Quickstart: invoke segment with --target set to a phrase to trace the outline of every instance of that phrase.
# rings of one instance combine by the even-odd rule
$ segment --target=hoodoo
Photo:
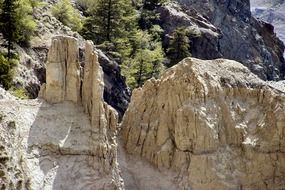
[[[159,80],[150,80],[141,88],[134,91],[130,104],[122,123],[124,146],[129,154],[138,155],[147,160],[161,170],[166,169],[176,174],[173,182],[179,184],[180,189],[192,189],[196,190],[213,189],[221,190],[236,189],[282,189],[285,185],[284,179],[285,155],[285,88],[275,89],[252,73],[245,67],[238,62],[220,59],[211,61],[204,61],[192,58],[187,58],[177,65],[165,72]]]

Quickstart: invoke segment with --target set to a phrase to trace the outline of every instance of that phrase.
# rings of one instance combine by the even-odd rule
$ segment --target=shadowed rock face
[[[256,18],[260,19],[273,25],[275,29],[275,31],[278,37],[284,42],[285,42],[285,10],[284,12],[285,6],[285,1],[283,0],[251,0],[251,6],[253,14]]]
[[[147,160],[161,170],[166,170],[176,173],[175,182],[179,187],[178,189],[191,189],[200,190],[211,189],[215,190],[258,189],[282,189],[285,185],[285,175],[284,171],[285,161],[285,94],[284,83],[267,83],[263,81],[238,62],[220,59],[211,61],[205,61],[188,58],[165,72],[159,80],[150,80],[141,88],[134,91],[129,107],[123,118],[122,131],[124,146],[127,152],[132,155],[138,155]]]
[[[261,78],[267,80],[275,80],[282,79],[284,75],[283,65],[284,59],[282,55],[284,51],[284,46],[280,40],[275,36],[272,26],[256,20],[251,16],[249,0],[207,0],[203,1],[189,0],[175,0],[174,3],[170,3],[160,8],[161,18],[161,24],[167,34],[164,43],[167,47],[167,37],[176,27],[183,26],[187,27],[193,32],[190,34],[192,55],[197,58],[206,59],[225,58],[235,60],[240,62]]]
[[[110,59],[101,51],[97,49],[95,50],[98,54],[98,60],[103,70],[104,74],[104,100],[110,105],[118,111],[120,120],[126,110],[127,109],[131,94],[130,90],[127,86],[125,80],[125,78],[121,75],[121,71],[120,67],[117,62],[114,61]]]

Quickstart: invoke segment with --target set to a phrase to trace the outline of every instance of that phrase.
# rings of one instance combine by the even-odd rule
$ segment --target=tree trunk
[[[137,83],[138,83],[138,87],[140,87],[142,82],[143,65],[144,63],[142,56],[142,52],[141,54],[140,57],[141,55],[140,62],[139,71]]]
[[[11,55],[12,43],[10,39],[8,39],[8,49],[7,47],[8,51],[8,55],[7,56],[9,61],[11,57]]]
[[[112,0],[109,0],[108,7],[108,11],[107,26],[107,33],[106,35],[107,41],[111,41],[111,37],[109,36],[111,36],[110,32],[111,34],[111,15],[112,9],[111,11],[112,7]]]
[[[15,31],[12,31],[11,26],[13,23],[11,23],[11,19],[12,15],[10,14],[12,14],[10,11],[9,15],[8,26],[8,33],[9,31],[8,38],[8,60],[10,60],[11,56],[12,43],[13,37],[12,33]],[[10,6],[11,6],[9,3],[9,10],[11,10]]]

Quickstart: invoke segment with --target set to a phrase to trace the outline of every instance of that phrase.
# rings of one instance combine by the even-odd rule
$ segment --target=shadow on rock
[[[28,153],[30,158],[28,164],[31,171],[31,176],[35,176],[32,182],[32,189],[101,189],[108,179],[107,175],[99,161],[99,157],[94,155],[92,148],[96,147],[97,137],[99,138],[98,132],[95,127],[92,130],[89,118],[84,112],[82,107],[69,102],[51,105],[43,102],[38,112],[35,120],[30,130],[28,141]]]

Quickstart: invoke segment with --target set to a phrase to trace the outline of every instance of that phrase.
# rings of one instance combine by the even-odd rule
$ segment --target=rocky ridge
[[[169,36],[176,27],[186,27],[191,31],[190,36],[192,56],[201,59],[211,59],[222,58],[235,60],[241,63],[250,69],[254,73],[264,80],[282,80],[284,75],[284,60],[283,56],[284,48],[284,44],[277,38],[272,25],[256,20],[251,14],[249,0],[227,0],[223,1],[211,0],[206,1],[186,0],[175,0],[159,8],[160,16],[160,23],[165,32],[164,46],[167,46]]]
[[[285,6],[285,1],[283,0],[270,0],[272,1],[266,0],[251,0],[251,7],[253,14],[256,18],[260,19],[273,25],[278,37],[284,42],[285,42],[285,14],[284,10]]]
[[[179,189],[193,189],[197,190],[208,189],[226,190],[235,189],[283,189],[285,185],[285,175],[284,171],[285,161],[285,118],[284,114],[285,108],[285,91],[284,86],[275,84],[280,88],[273,88],[274,84],[269,84],[263,81],[238,62],[220,59],[211,61],[204,61],[192,58],[187,58],[179,64],[170,69],[158,80],[150,80],[141,88],[134,91],[129,107],[122,122],[122,137],[125,149],[130,155],[139,155],[150,162],[160,170],[166,170],[177,173],[172,182],[178,184]]]

